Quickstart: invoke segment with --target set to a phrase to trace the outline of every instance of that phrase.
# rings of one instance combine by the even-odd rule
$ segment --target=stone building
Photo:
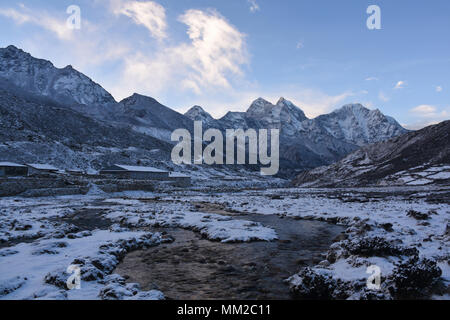
[[[183,187],[187,187],[191,186],[191,178],[190,176],[175,172],[171,172],[169,175],[169,179],[172,183],[174,186]]]

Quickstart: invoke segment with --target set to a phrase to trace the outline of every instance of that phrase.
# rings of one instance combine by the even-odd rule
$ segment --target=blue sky
[[[19,2],[3,0],[0,5],[0,46],[17,45],[35,56],[51,60],[58,68],[70,64],[99,83],[119,100],[136,92],[152,96],[164,104],[182,112],[195,104],[200,105],[215,116],[222,116],[229,110],[242,111],[247,109],[251,101],[261,96],[273,102],[282,96],[294,102],[311,117],[328,112],[347,103],[359,102],[372,109],[377,108],[413,129],[450,118],[450,2],[446,0],[421,1],[351,0],[342,1],[308,0],[159,0],[155,1],[99,0],[92,1],[38,0]],[[365,12],[369,5],[378,5],[381,10],[381,30],[369,30],[365,24],[369,15]],[[73,30],[66,27],[67,9],[71,4],[81,8],[81,28]]]

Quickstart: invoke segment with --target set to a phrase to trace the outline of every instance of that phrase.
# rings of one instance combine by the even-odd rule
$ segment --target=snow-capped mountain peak
[[[15,108],[16,113],[3,119],[1,128],[6,136],[6,140],[23,136],[22,130],[11,131],[10,127],[19,128],[25,127],[29,123],[33,123],[33,130],[44,136],[49,135],[48,130],[55,129],[50,133],[56,137],[64,136],[65,141],[75,141],[80,144],[86,139],[101,141],[108,146],[115,146],[120,139],[120,146],[132,144],[149,136],[157,139],[148,138],[154,148],[156,140],[163,146],[167,142],[172,143],[171,134],[175,129],[184,128],[193,131],[193,120],[201,120],[206,127],[224,130],[231,128],[238,129],[280,129],[280,155],[288,168],[304,169],[329,164],[340,159],[357,148],[357,146],[388,139],[406,132],[394,119],[382,114],[380,110],[370,110],[359,104],[347,105],[329,114],[312,119],[308,119],[302,110],[289,100],[281,98],[274,104],[262,98],[255,99],[246,112],[228,112],[224,117],[216,120],[200,106],[194,106],[184,116],[153,99],[136,93],[117,104],[108,92],[69,65],[61,69],[56,68],[51,62],[35,58],[29,54],[13,46],[0,49],[0,107],[6,110],[10,109],[15,96],[24,100],[29,99],[38,103],[44,109],[40,110],[39,117],[35,117],[36,111],[31,103],[28,109]],[[76,118],[78,122],[74,128],[81,129],[73,137],[64,135],[68,124],[61,120]],[[111,136],[105,139],[103,132],[110,132]],[[46,107],[59,106],[51,112]],[[89,132],[80,139],[79,132]],[[62,119],[53,125],[54,118]],[[123,129],[126,134],[116,134]],[[93,134],[91,127],[97,130]],[[35,121],[44,120],[41,124]],[[143,143],[138,145],[147,146]]]
[[[123,99],[120,103],[121,104],[128,106],[150,105],[158,102],[156,99],[146,96],[137,93],[133,93],[133,95],[129,97]]]
[[[348,104],[339,109],[332,112],[332,113],[320,116],[315,119],[319,124],[323,128],[331,135],[336,138],[345,140],[360,146],[365,144],[378,142],[408,132],[399,123],[392,118],[384,115],[380,110],[370,110],[359,104]]]
[[[266,128],[277,128],[279,129],[284,128],[284,132],[293,135],[302,127],[301,122],[307,119],[302,110],[301,110],[291,102],[281,97],[275,106],[267,100],[260,98],[255,100],[245,114],[248,118],[256,120],[262,123]]]
[[[282,97],[281,97],[277,103],[277,106],[282,108],[281,114],[285,113],[287,115],[298,123],[308,119],[303,111],[292,102]]]
[[[194,121],[201,121],[205,124],[210,124],[216,120],[207,112],[201,107],[197,105],[189,109],[184,115]]]
[[[348,155],[340,161],[329,166],[319,168],[300,174],[295,180],[293,184],[319,187],[330,186],[338,186],[397,185],[424,185],[434,183],[438,180],[442,183],[449,179],[450,168],[449,164],[450,158],[450,152],[448,134],[450,130],[450,121],[445,121],[439,124],[427,127],[421,130],[407,133],[400,136],[363,147]]]
[[[274,105],[268,101],[262,98],[259,98],[252,102],[252,103],[246,112],[249,117],[257,117],[255,118],[263,117],[267,115],[273,111]]]
[[[116,122],[119,122],[131,124],[133,129],[138,132],[146,134],[165,141],[170,141],[171,132],[176,129],[180,128],[191,129],[193,125],[191,120],[183,115],[163,105],[153,98],[135,93],[133,95],[122,100],[118,105],[114,114]]]
[[[64,104],[77,104],[89,106],[104,106],[115,102],[114,98],[105,90],[99,85],[83,74],[77,71],[70,65],[62,69],[56,68],[50,61],[35,58],[22,50],[14,46],[9,46],[6,48],[0,48],[0,78],[16,88],[19,88],[33,94],[50,98]]]
[[[280,107],[287,106],[294,106],[294,105],[291,101],[287,100],[283,97],[280,97],[280,98],[276,104],[278,106],[282,106]]]

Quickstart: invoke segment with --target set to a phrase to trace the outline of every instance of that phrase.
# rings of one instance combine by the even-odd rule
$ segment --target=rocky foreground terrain
[[[193,191],[104,193],[96,188],[86,195],[34,198],[2,198],[0,216],[0,299],[156,299],[181,297],[188,298],[202,293],[201,297],[213,298],[254,293],[253,298],[346,299],[450,299],[450,254],[449,187],[410,187],[335,189],[263,189],[217,192]],[[292,253],[278,256],[281,251],[276,249],[273,257],[263,256],[245,264],[233,258],[244,250],[238,245],[248,243],[245,249],[249,256],[261,254],[260,242],[273,243]],[[279,221],[286,221],[290,225],[299,222],[315,221],[324,223],[321,236],[313,226],[298,229],[299,234],[284,232],[286,228],[278,229]],[[81,273],[81,290],[68,290],[66,282],[72,273],[66,269],[71,265],[79,266]],[[381,278],[380,289],[367,288],[368,270],[372,266],[379,267]],[[324,247],[332,229],[330,224],[341,226],[342,233]],[[217,290],[204,291],[204,280],[207,284],[223,278]],[[203,269],[200,275],[184,270],[183,264]],[[197,236],[184,239],[177,230],[188,230]],[[195,246],[195,237],[215,245]],[[160,276],[154,277],[142,270],[150,267]],[[219,272],[214,280],[202,275]],[[272,279],[262,278],[269,273]],[[163,277],[162,270],[168,270]]]

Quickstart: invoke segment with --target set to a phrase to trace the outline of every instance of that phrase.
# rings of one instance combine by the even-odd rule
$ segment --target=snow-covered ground
[[[448,203],[449,188],[403,187],[364,189],[285,189],[245,190],[217,193],[185,190],[168,193],[128,192],[109,194],[92,192],[86,196],[68,196],[41,198],[0,198],[0,299],[163,299],[164,293],[157,291],[142,291],[137,284],[127,284],[125,279],[114,273],[115,267],[127,252],[171,241],[170,235],[149,232],[150,227],[166,226],[193,230],[208,239],[222,242],[275,241],[278,237],[274,229],[255,222],[234,218],[232,213],[241,212],[264,214],[274,214],[287,217],[326,221],[347,226],[345,234],[332,245],[323,261],[314,267],[299,271],[288,280],[293,292],[301,297],[311,293],[314,281],[328,286],[329,298],[368,298],[365,283],[368,276],[367,267],[374,265],[380,268],[382,283],[380,291],[373,293],[380,298],[393,298],[387,285],[397,281],[395,275],[406,261],[420,266],[430,267],[424,258],[435,261],[442,273],[440,277],[445,288],[433,298],[448,299],[448,287],[450,283],[449,250],[450,207]],[[79,265],[81,270],[81,290],[67,290],[66,281],[72,275],[66,272],[69,265]],[[420,260],[411,260],[417,254]],[[446,198],[446,202],[438,199]]]
[[[163,226],[178,227],[197,231],[208,239],[224,242],[243,242],[255,240],[270,241],[277,239],[277,236],[274,230],[263,226],[258,223],[242,220],[234,220],[232,217],[209,213],[195,212],[192,207],[185,202],[181,201],[164,201],[141,198],[141,200],[125,200],[120,198],[116,199],[107,199],[103,202],[123,204],[107,214],[106,217],[116,222],[135,228],[150,226]],[[151,203],[145,205],[146,200]]]
[[[423,259],[429,259],[436,262],[442,273],[443,287],[440,295],[433,295],[437,299],[448,299],[450,280],[450,245],[450,212],[449,197],[450,187],[387,187],[383,188],[327,189],[277,189],[245,191],[238,194],[231,193],[207,196],[200,194],[190,196],[188,201],[217,203],[230,210],[263,214],[275,214],[283,216],[326,221],[344,225],[348,227],[342,240],[333,244],[324,260],[311,270],[352,287],[347,291],[355,294],[333,295],[329,298],[356,298],[367,297],[367,292],[363,289],[368,278],[367,268],[374,265],[380,268],[382,279],[394,279],[402,263],[409,262],[418,265],[423,264]],[[388,287],[392,282],[386,281],[378,293],[380,298],[392,298]],[[298,274],[289,280],[294,292],[298,289]],[[355,292],[355,286],[363,288],[359,292]],[[417,254],[419,261],[411,260]]]
[[[111,196],[93,192],[91,196],[73,196],[38,198],[1,198],[0,225],[0,299],[106,299],[110,298],[131,299],[160,299],[164,297],[163,293],[155,291],[142,292],[136,284],[126,284],[125,279],[111,273],[124,255],[129,251],[170,241],[170,237],[165,237],[158,233],[154,234],[142,230],[149,226],[164,225],[196,230],[207,238],[224,242],[233,242],[259,240],[271,241],[278,238],[274,230],[250,221],[238,220],[218,215],[190,211],[185,202],[160,202],[151,200],[152,193],[129,193],[140,200],[130,199],[127,193]],[[66,290],[66,282],[72,274],[65,272],[70,265],[79,265],[81,269],[82,290]],[[94,230],[86,230],[72,222],[83,215],[80,210],[91,210],[99,213],[86,222],[93,226]],[[110,221],[110,225],[99,224],[96,228],[96,223],[103,220]]]
[[[388,185],[423,185],[432,184],[438,181],[446,180],[450,179],[450,166],[446,165],[439,166],[421,166],[407,170],[396,173],[385,178],[381,183]]]
[[[110,273],[128,251],[158,244],[170,240],[157,233],[153,234],[140,231],[130,231],[113,224],[105,229],[85,230],[63,220],[71,214],[76,213],[77,209],[93,201],[96,197],[73,197],[26,199],[1,199],[0,226],[0,299],[107,299],[111,298],[163,299],[163,294],[156,291],[142,292],[137,285],[126,284],[124,279]],[[72,273],[67,273],[67,268],[71,265],[77,265],[81,267],[82,290],[67,290],[66,283]]]

